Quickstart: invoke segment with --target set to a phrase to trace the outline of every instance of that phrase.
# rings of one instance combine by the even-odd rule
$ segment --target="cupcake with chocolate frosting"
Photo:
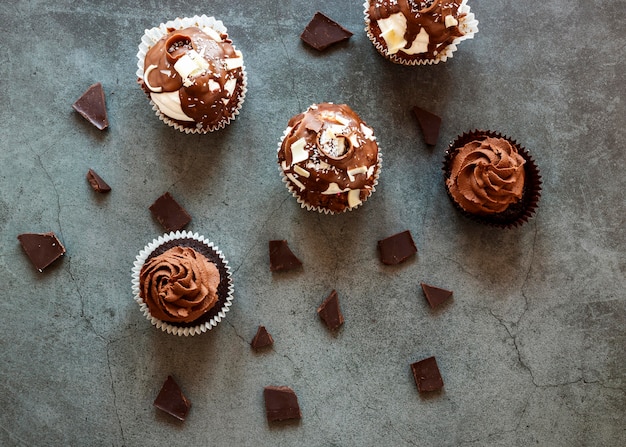
[[[465,215],[477,221],[490,225],[503,228],[519,226],[533,216],[536,210],[541,191],[541,177],[534,161],[525,148],[513,140],[496,132],[475,130],[460,136],[451,144],[446,152],[443,168],[446,190],[455,207]]]
[[[132,287],[135,299],[146,317],[156,326],[162,330],[175,335],[193,335],[205,332],[218,324],[228,311],[232,303],[233,286],[228,263],[219,249],[202,236],[185,231],[166,234],[155,240],[143,249],[136,258],[132,272]]]
[[[355,209],[365,202],[374,191],[377,184],[381,166],[381,156],[373,130],[346,104],[321,103],[311,105],[306,111],[291,118],[278,147],[278,162],[284,183],[303,208],[331,214]]]
[[[444,62],[451,57],[461,41],[472,38],[478,31],[478,22],[474,17],[466,0],[366,0],[364,4],[365,23],[367,35],[380,54],[395,63],[406,65],[420,65]]]
[[[155,112],[163,122],[185,133],[206,133],[223,128],[233,120],[242,107],[247,89],[247,80],[242,53],[235,48],[222,22],[214,18],[203,15],[190,18],[179,18],[146,30],[139,46],[137,76],[139,85],[149,98]]]

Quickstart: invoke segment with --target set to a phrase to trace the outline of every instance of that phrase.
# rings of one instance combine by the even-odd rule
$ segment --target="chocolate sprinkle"
[[[286,240],[269,240],[270,271],[282,271],[295,269],[301,266],[302,262],[296,257],[290,249]]]
[[[420,283],[421,287],[426,298],[431,308],[435,308],[447,300],[453,295],[452,291],[440,288],[423,283]]]
[[[432,146],[436,145],[439,135],[442,118],[422,108],[415,106],[412,110],[418,122],[422,132],[425,143]]]
[[[260,325],[258,329],[256,334],[251,342],[251,345],[254,350],[259,350],[273,345],[274,341],[271,335],[264,326]]]
[[[341,312],[339,304],[337,291],[333,290],[330,294],[318,308],[317,313],[327,326],[329,329],[334,330],[338,329],[344,322],[344,318]]]
[[[400,264],[416,253],[417,253],[417,249],[411,235],[410,230],[404,231],[378,241],[378,246],[380,254],[380,258],[383,264],[392,265]]]
[[[96,127],[101,130],[106,129],[109,125],[106,108],[104,92],[101,83],[92,84],[85,92],[72,106],[73,108]]]
[[[302,40],[316,50],[321,51],[332,45],[350,38],[354,34],[334,21],[318,11],[315,14],[300,36]]]
[[[290,388],[286,386],[268,386],[264,388],[264,395],[267,418],[269,422],[291,419],[301,419],[301,412],[295,392]]]
[[[168,376],[154,402],[154,406],[180,420],[184,422],[192,403],[185,397],[178,385],[171,376]]]
[[[94,190],[99,193],[106,193],[111,191],[111,187],[94,171],[91,169],[89,169],[86,177],[89,183]]]
[[[149,208],[152,214],[168,232],[181,230],[191,221],[191,217],[183,207],[176,202],[169,192],[166,192],[155,201]]]
[[[419,392],[427,392],[440,390],[443,386],[443,382],[435,357],[430,357],[410,365]]]
[[[18,235],[17,237],[26,254],[40,273],[42,271],[65,253],[64,247],[53,232],[40,234],[34,233],[26,233]]]

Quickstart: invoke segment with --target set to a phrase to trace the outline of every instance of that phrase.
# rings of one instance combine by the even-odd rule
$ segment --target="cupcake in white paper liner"
[[[141,41],[137,55],[137,82],[148,97],[157,116],[165,123],[181,132],[205,134],[225,127],[238,115],[244,102],[247,90],[247,78],[242,53],[235,48],[228,36],[226,28],[220,20],[204,15],[188,18],[177,18],[150,29],[146,29]]]
[[[283,182],[302,208],[327,214],[334,214],[354,210],[363,204],[375,190],[379,177],[382,164],[382,158],[373,130],[346,104],[320,103],[311,105],[306,111],[291,118],[278,144],[278,163]]]
[[[392,62],[403,65],[429,65],[443,62],[452,57],[461,41],[472,38],[478,31],[478,23],[465,0],[366,0],[364,3],[365,31],[379,53]]]
[[[234,287],[227,260],[217,246],[196,233],[176,231],[165,234],[154,240],[141,250],[137,256],[132,269],[132,291],[135,299],[145,317],[156,327],[167,333],[180,336],[191,336],[203,333],[215,327],[225,316],[232,304]]]

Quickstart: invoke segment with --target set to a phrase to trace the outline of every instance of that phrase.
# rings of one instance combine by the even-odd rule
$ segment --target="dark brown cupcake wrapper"
[[[477,222],[498,228],[512,228],[520,226],[529,220],[536,212],[542,189],[542,184],[540,172],[534,160],[527,150],[513,139],[494,131],[476,129],[472,131],[466,132],[459,136],[451,143],[446,151],[443,164],[444,180],[444,185],[448,196],[455,207],[461,214]],[[510,142],[525,160],[525,182],[522,197],[518,202],[510,205],[504,212],[487,215],[476,214],[468,212],[459,205],[451,194],[446,184],[446,180],[450,177],[452,160],[461,147],[470,142],[488,137],[503,138]]]

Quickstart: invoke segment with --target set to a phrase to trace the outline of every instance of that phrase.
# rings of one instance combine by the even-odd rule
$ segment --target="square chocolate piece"
[[[317,313],[330,330],[337,330],[344,322],[344,318],[341,312],[339,304],[337,291],[333,290],[330,294],[318,308]]]
[[[273,345],[274,341],[271,335],[264,326],[259,326],[256,334],[251,343],[251,347],[255,350],[259,350]]]
[[[410,365],[419,392],[427,392],[440,390],[443,386],[443,382],[435,357],[430,357],[414,363]]]
[[[296,257],[290,249],[286,240],[269,240],[270,271],[282,271],[295,269],[301,266],[302,262]]]
[[[377,242],[380,254],[380,258],[384,265],[394,265],[402,263],[417,252],[417,249],[411,235],[410,231],[406,230],[406,231],[393,235]]]
[[[321,51],[332,45],[350,38],[354,34],[334,21],[318,11],[315,14],[300,36],[303,41],[315,49]]]
[[[173,231],[181,230],[191,221],[191,217],[183,207],[178,204],[170,194],[169,192],[166,192],[155,201],[149,208],[152,214],[168,232]]]
[[[40,234],[34,233],[26,233],[18,235],[18,239],[27,256],[40,273],[47,267],[64,254],[66,250],[53,232]]]
[[[191,404],[189,400],[184,395],[178,385],[171,376],[168,376],[154,402],[154,406],[180,420],[184,421],[190,408]]]
[[[424,283],[420,283],[424,294],[431,308],[435,308],[447,300],[453,295],[452,291],[429,285]]]
[[[439,135],[442,118],[422,108],[415,106],[412,110],[417,119],[422,132],[425,143],[432,146],[436,145]]]
[[[289,419],[301,419],[302,416],[297,397],[294,391],[290,388],[286,386],[268,386],[264,388],[264,395],[267,418],[269,422],[286,420]]]

